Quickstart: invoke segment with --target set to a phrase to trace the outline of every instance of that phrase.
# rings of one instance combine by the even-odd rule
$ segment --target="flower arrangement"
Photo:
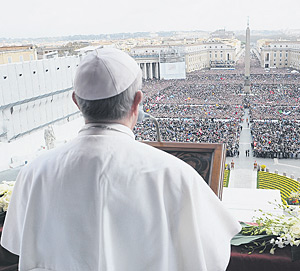
[[[0,212],[5,212],[7,211],[10,200],[15,183],[15,181],[3,181],[0,185]]]
[[[266,165],[261,165],[260,167],[263,172],[266,168]]]
[[[258,249],[259,253],[263,253],[267,248],[271,254],[275,253],[276,248],[283,248],[290,245],[292,249],[292,256],[293,260],[300,260],[300,217],[299,209],[291,209],[287,206],[282,204],[273,203],[276,209],[284,212],[274,214],[260,210],[261,215],[254,218],[254,223],[242,223],[242,229],[238,238],[244,238],[240,244],[244,244],[244,245],[249,255]]]
[[[290,196],[286,199],[288,200],[286,200],[289,205],[300,205],[300,191],[294,192],[293,190],[290,194]]]

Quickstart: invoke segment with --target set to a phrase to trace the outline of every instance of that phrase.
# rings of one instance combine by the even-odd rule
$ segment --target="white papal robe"
[[[87,124],[82,130],[77,138],[61,147],[48,152],[23,168],[18,176],[5,222],[1,243],[3,247],[20,256],[19,270],[86,271],[186,271],[224,271],[230,259],[230,240],[240,229],[239,223],[232,217],[202,178],[192,167],[171,155],[134,140],[134,135],[130,129],[120,124],[113,124],[97,127],[93,124]]]

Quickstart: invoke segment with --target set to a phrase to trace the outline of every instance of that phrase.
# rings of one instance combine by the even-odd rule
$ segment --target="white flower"
[[[272,247],[269,253],[274,254],[276,248],[283,248],[289,245],[292,246],[300,246],[300,219],[298,215],[300,208],[294,208],[293,212],[290,211],[287,216],[286,214],[276,215],[271,213],[260,211],[262,212],[261,216],[254,217],[255,221],[259,226],[253,226],[250,230],[255,235],[265,232],[264,234],[278,236],[269,239],[269,243]],[[287,207],[282,204],[275,204],[276,207],[286,212]],[[249,226],[248,228],[245,228],[245,233],[249,233]]]
[[[15,182],[13,181],[10,182],[4,181],[0,184],[0,207],[4,212],[7,211],[8,207],[11,197]]]
[[[285,236],[286,240],[291,241],[292,239],[292,237],[288,232]]]
[[[293,243],[293,239],[294,240],[290,234],[288,233],[284,235],[283,236],[283,240],[285,245],[291,245],[292,247]]]
[[[283,248],[285,246],[283,240],[282,242],[282,238],[281,237],[277,237],[278,240],[275,241],[275,243],[279,248]]]
[[[292,237],[299,238],[300,238],[300,220],[299,220],[290,228],[290,233],[294,236]]]
[[[11,197],[12,192],[10,191],[8,192],[2,197],[4,202],[3,211],[7,211],[8,207]]]
[[[8,191],[9,187],[5,182],[4,182],[0,184],[0,195],[2,195]]]
[[[284,227],[280,230],[285,233],[288,232],[288,228],[286,227]]]

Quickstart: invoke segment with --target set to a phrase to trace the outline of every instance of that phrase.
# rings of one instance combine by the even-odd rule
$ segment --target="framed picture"
[[[144,141],[142,142],[159,149],[167,152],[171,154],[184,161],[193,167],[203,178],[211,188],[214,192],[220,199],[222,198],[223,184],[224,173],[226,153],[226,144],[210,143],[187,143],[165,142],[156,142]]]

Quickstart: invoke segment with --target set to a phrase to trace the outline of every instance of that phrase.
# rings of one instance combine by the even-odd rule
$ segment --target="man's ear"
[[[143,94],[141,91],[137,91],[135,95],[133,103],[131,108],[131,112],[135,115],[138,115],[139,108],[139,104],[142,102]]]
[[[75,92],[73,91],[72,95],[72,99],[74,103],[75,103],[78,108],[79,109],[80,109],[78,103],[76,99]]]

